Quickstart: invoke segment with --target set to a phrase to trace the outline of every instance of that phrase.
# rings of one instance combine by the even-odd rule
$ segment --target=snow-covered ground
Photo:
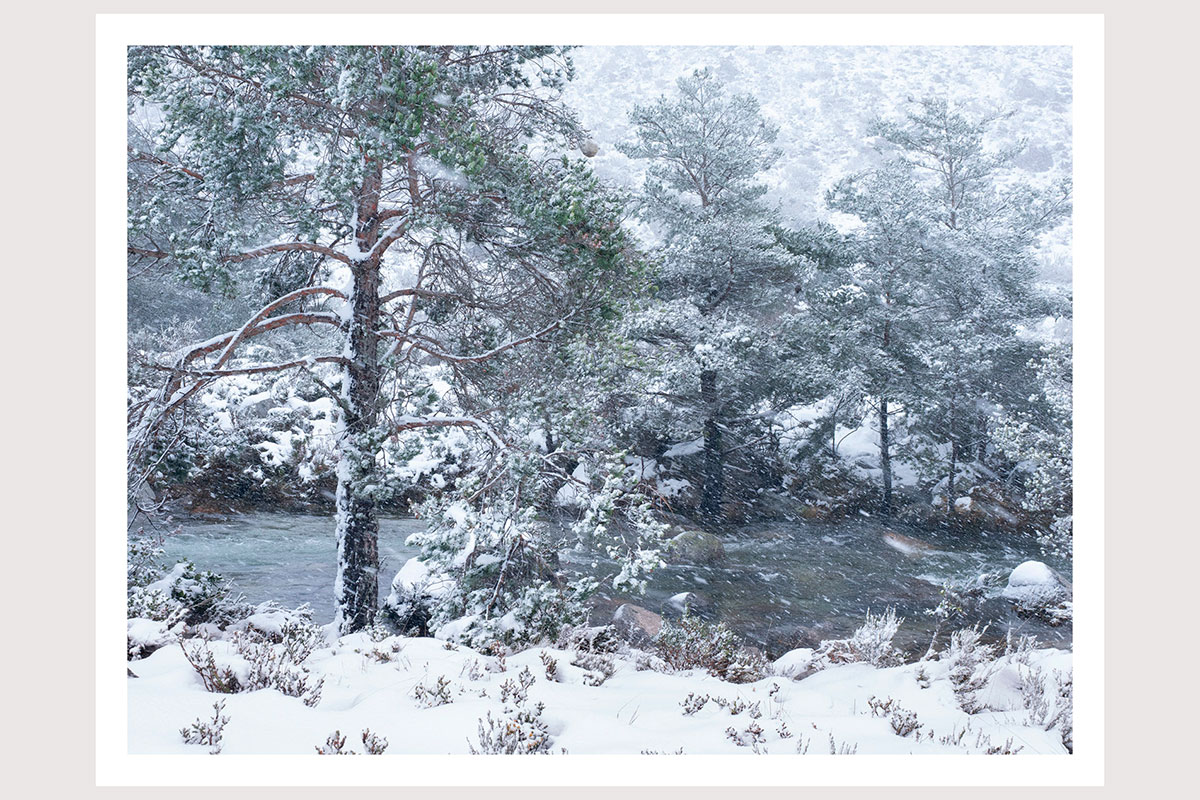
[[[213,702],[223,701],[222,754],[314,753],[337,730],[345,737],[345,750],[362,753],[364,729],[387,741],[386,754],[458,754],[487,749],[480,735],[501,741],[537,742],[551,753],[770,753],[984,753],[988,752],[1065,753],[1062,717],[1054,717],[1064,680],[1071,675],[1071,653],[1053,649],[1023,650],[975,669],[977,713],[968,714],[955,687],[955,661],[947,658],[882,669],[861,662],[835,666],[804,676],[811,651],[793,651],[777,661],[766,678],[746,684],[728,683],[701,671],[661,672],[646,666],[654,660],[634,650],[601,657],[541,646],[499,659],[433,638],[373,638],[360,632],[313,651],[302,663],[312,684],[323,677],[319,701],[310,706],[273,688],[223,695],[207,691],[179,645],[168,646],[129,664],[136,676],[128,679],[130,753],[208,753],[211,746],[185,743],[180,729],[214,717]],[[230,641],[207,643],[217,662],[244,669]],[[605,660],[612,668],[611,677],[603,678]]]

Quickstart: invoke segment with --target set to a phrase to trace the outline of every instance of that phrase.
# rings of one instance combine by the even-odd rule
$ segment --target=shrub
[[[695,714],[703,708],[710,699],[708,695],[698,695],[690,692],[688,696],[680,703],[684,716],[690,716]]]
[[[584,683],[591,686],[600,686],[615,673],[616,667],[614,658],[610,654],[580,652],[575,655],[571,663],[589,671],[583,678]]]
[[[318,755],[358,755],[357,751],[346,749],[346,737],[337,730],[327,738],[325,745],[314,747]],[[366,755],[382,755],[388,747],[388,741],[372,732],[368,729],[364,729],[361,733],[361,739]]]
[[[208,691],[222,693],[234,693],[270,689],[275,689],[286,695],[299,698],[308,706],[313,707],[320,701],[324,678],[314,679],[309,670],[299,663],[310,654],[308,634],[298,627],[287,629],[291,634],[277,642],[272,642],[268,635],[253,629],[234,632],[229,642],[238,658],[235,666],[219,664],[208,640],[194,640],[190,647],[185,643],[181,643],[184,654]]]
[[[331,754],[336,755],[355,755],[354,751],[349,751],[345,750],[346,737],[338,730],[328,736],[324,746],[315,746],[316,754],[325,755]]]
[[[507,703],[511,700],[516,705],[523,705],[528,699],[528,690],[536,680],[529,668],[525,666],[515,679],[509,678],[502,682],[500,698],[502,703]]]
[[[867,612],[865,622],[847,639],[824,641],[813,655],[812,668],[820,670],[837,664],[866,663],[879,668],[899,665],[903,660],[901,652],[891,645],[902,619],[897,618],[893,609],[889,609],[877,617]]]
[[[211,720],[198,718],[188,727],[179,730],[185,743],[210,746],[209,754],[219,754],[222,748],[223,740],[223,730],[229,721],[228,717],[223,715],[224,705],[224,699],[213,704],[214,714]]]
[[[453,700],[450,691],[450,681],[443,676],[439,676],[431,687],[418,683],[413,690],[413,696],[421,707],[430,708],[450,704]]]
[[[555,645],[560,649],[591,653],[611,653],[616,652],[620,645],[620,635],[615,626],[611,625],[602,626],[567,626],[562,629]]]
[[[550,656],[548,652],[543,651],[539,653],[539,657],[543,664],[547,681],[554,682],[558,681],[558,660]]]
[[[671,667],[678,670],[703,669],[716,677],[736,683],[752,682],[764,676],[767,664],[764,657],[755,651],[740,647],[736,635],[723,623],[711,625],[686,613],[679,621],[664,620],[663,625],[654,643],[658,655]]]
[[[1029,713],[1030,724],[1036,725],[1048,731],[1058,726],[1063,745],[1069,752],[1073,752],[1073,674],[1055,670],[1049,675],[1042,667],[1031,667],[1026,662],[1020,670],[1019,688],[1021,692],[1023,705]]]
[[[891,713],[888,718],[893,731],[899,736],[906,737],[918,731],[923,727],[916,715],[913,711],[897,706]]]
[[[985,709],[979,696],[995,669],[996,646],[982,642],[982,634],[977,625],[951,633],[950,644],[940,658],[947,662],[949,680],[960,707],[970,715]]]

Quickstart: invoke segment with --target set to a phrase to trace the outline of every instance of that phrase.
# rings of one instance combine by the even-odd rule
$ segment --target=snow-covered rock
[[[157,650],[168,645],[173,644],[179,640],[179,633],[183,628],[182,622],[171,628],[165,622],[142,618],[130,618],[127,622],[127,642],[129,655],[133,658],[144,657]]]
[[[688,613],[706,611],[711,608],[711,601],[704,596],[690,591],[685,591],[672,596],[664,603],[663,612],[681,616]]]
[[[1071,603],[1072,591],[1071,584],[1058,573],[1042,562],[1030,560],[1018,565],[1009,576],[1008,582],[1001,594],[1015,605],[1018,610],[1043,616],[1056,625],[1072,617],[1072,607]]]
[[[774,662],[775,673],[781,676],[796,679],[807,673],[813,661],[814,653],[813,648],[797,648],[786,653]]]

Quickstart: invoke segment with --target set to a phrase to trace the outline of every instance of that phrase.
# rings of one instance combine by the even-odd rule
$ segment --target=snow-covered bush
[[[654,640],[655,651],[671,668],[678,670],[702,669],[715,676],[734,683],[752,682],[763,677],[767,670],[767,662],[761,654],[740,646],[736,635],[723,623],[709,624],[686,613],[679,621],[664,620],[662,628]]]
[[[988,681],[995,669],[996,646],[982,641],[982,632],[977,625],[952,633],[948,647],[939,658],[947,664],[948,677],[959,705],[969,715],[986,709],[978,695],[987,685]]]
[[[414,686],[412,694],[420,707],[429,708],[452,703],[453,699],[450,692],[450,681],[443,676],[438,676],[435,682],[430,685],[419,683]]]
[[[391,618],[411,621],[429,613],[428,627],[439,635],[478,647],[497,642],[513,648],[555,640],[564,627],[585,624],[588,614],[587,600],[599,587],[598,578],[566,575],[560,568],[558,554],[564,546],[583,541],[600,548],[618,563],[618,573],[610,579],[614,588],[641,590],[648,572],[662,563],[654,546],[663,527],[651,516],[648,499],[638,490],[637,481],[627,475],[620,458],[599,484],[580,488],[580,496],[588,500],[580,520],[569,529],[545,520],[536,501],[546,462],[540,454],[510,451],[475,465],[459,477],[453,489],[427,501],[420,512],[430,521],[426,531],[410,536],[409,543],[421,546],[420,566],[430,578],[425,585],[397,580],[387,604]]]
[[[357,755],[357,751],[346,749],[346,737],[337,730],[327,738],[326,744],[314,747],[318,755]],[[368,729],[364,729],[361,733],[361,738],[365,753],[369,755],[380,755],[384,753],[389,745],[387,739],[378,736]]]
[[[197,718],[190,726],[180,729],[180,733],[184,742],[188,744],[208,745],[210,754],[219,754],[222,748],[224,728],[229,721],[229,717],[223,715],[224,705],[224,699],[213,704],[214,713],[211,719]]]
[[[253,628],[235,631],[228,642],[214,642],[197,638],[181,644],[185,656],[208,691],[228,694],[266,689],[274,689],[288,696],[300,698],[307,706],[312,707],[319,703],[324,681],[323,677],[317,678],[301,663],[311,654],[314,641],[311,630],[298,626],[288,628],[276,642],[271,637]]]
[[[1044,668],[1023,663],[1018,668],[1020,672],[1019,687],[1024,708],[1028,711],[1030,723],[1048,731],[1058,727],[1063,745],[1069,752],[1073,752],[1073,673],[1056,670],[1048,674]]]
[[[500,699],[504,705],[502,715],[497,719],[490,711],[478,721],[478,745],[468,742],[471,754],[542,754],[549,753],[553,741],[548,727],[542,716],[544,709],[544,703],[529,704],[528,691],[536,680],[527,666],[514,678],[507,679],[502,683]]]
[[[567,626],[560,632],[556,645],[557,649],[570,650],[589,653],[612,653],[617,651],[621,645],[620,635],[614,625],[602,626]]]
[[[689,692],[688,696],[680,703],[684,716],[692,716],[702,709],[711,698],[707,695],[697,695],[693,692]]]
[[[181,561],[168,568],[163,562],[163,536],[140,528],[127,539],[127,650],[130,658],[141,658],[158,648],[179,640],[189,626],[194,627],[205,623],[226,622],[244,612],[248,608],[230,596],[227,584],[218,573],[197,570],[190,561]]]
[[[847,639],[823,641],[813,655],[810,667],[817,670],[840,664],[853,663],[867,663],[876,667],[889,667],[902,663],[902,653],[891,644],[902,620],[895,615],[894,609],[888,609],[881,615],[873,615],[868,610],[864,623]]]
[[[578,652],[572,660],[572,665],[588,670],[582,680],[586,685],[599,686],[615,673],[616,666],[613,657],[608,654],[598,653]]]
[[[325,635],[321,627],[312,622],[312,608],[307,603],[293,609],[284,607],[271,600],[255,607],[252,613],[226,629],[233,634],[247,632],[272,644],[280,645],[291,662],[297,664],[306,660],[312,652],[325,645]]]

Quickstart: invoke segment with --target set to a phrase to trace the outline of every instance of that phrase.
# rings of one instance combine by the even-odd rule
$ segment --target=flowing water
[[[813,646],[821,640],[849,635],[868,612],[892,608],[905,619],[895,643],[911,651],[924,650],[936,621],[924,612],[939,604],[943,582],[970,583],[987,573],[1006,573],[1028,558],[1044,561],[1069,579],[1070,563],[1044,556],[1032,539],[1008,534],[958,534],[936,530],[903,529],[904,535],[921,540],[929,549],[899,548],[884,538],[885,526],[873,519],[846,522],[783,522],[731,528],[721,532],[727,559],[717,566],[671,565],[655,573],[643,598],[607,594],[597,599],[597,621],[625,600],[668,615],[675,612],[669,598],[685,591],[698,594],[700,614],[722,621],[773,656],[794,646]],[[326,517],[255,512],[220,520],[184,519],[181,532],[166,539],[167,558],[187,558],[201,568],[221,572],[249,602],[275,600],[287,606],[310,603],[319,621],[332,619],[335,546],[333,519]],[[1051,627],[1039,621],[1018,617],[997,593],[1005,581],[1001,578],[963,606],[952,626],[985,623],[998,638],[1008,632],[1033,634],[1044,644],[1065,647],[1071,643],[1071,625]],[[417,550],[404,544],[408,535],[423,528],[423,521],[402,518],[380,520],[381,594],[386,594],[391,577]],[[565,569],[611,576],[616,567],[593,554],[572,550],[561,553]]]

